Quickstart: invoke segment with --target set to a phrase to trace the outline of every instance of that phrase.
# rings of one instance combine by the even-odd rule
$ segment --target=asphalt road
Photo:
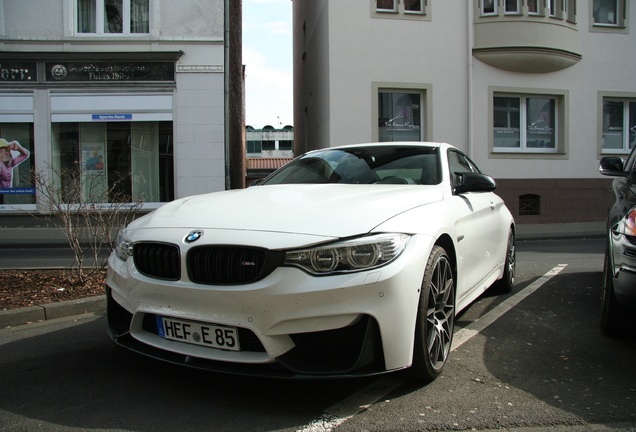
[[[459,317],[455,335],[461,345],[455,347],[443,375],[427,386],[416,386],[400,373],[365,379],[329,381],[279,381],[218,375],[164,364],[130,353],[114,345],[105,334],[105,317],[92,315],[52,321],[0,330],[0,431],[239,431],[389,431],[522,429],[526,432],[544,430],[588,431],[636,429],[636,337],[609,339],[601,334],[597,325],[601,279],[603,240],[519,242],[517,287],[510,296],[485,295]]]

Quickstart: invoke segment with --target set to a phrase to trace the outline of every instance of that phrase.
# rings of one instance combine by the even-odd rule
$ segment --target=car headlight
[[[636,207],[630,209],[624,219],[624,234],[631,236],[636,236]]]
[[[405,234],[379,234],[366,237],[357,238],[336,243],[299,250],[287,251],[285,255],[284,265],[299,267],[308,272],[315,275],[326,275],[362,271],[384,266],[399,256],[408,243],[409,236]]]
[[[121,259],[125,261],[133,255],[133,243],[127,235],[126,230],[120,230],[117,236],[117,240],[115,250],[117,256]]]

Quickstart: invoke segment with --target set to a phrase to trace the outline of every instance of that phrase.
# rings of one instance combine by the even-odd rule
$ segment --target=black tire
[[[511,292],[514,286],[516,270],[516,251],[514,230],[510,228],[507,245],[505,262],[504,267],[504,271],[501,279],[495,282],[493,287],[497,293],[505,294]]]
[[[455,315],[455,283],[453,267],[445,250],[439,246],[434,246],[428,260],[421,288],[415,334],[413,361],[410,371],[413,378],[423,382],[430,382],[440,375],[448,358],[450,352],[453,334]]]
[[[614,293],[613,276],[611,269],[611,265],[608,248],[605,254],[603,273],[603,288],[601,302],[601,310],[599,324],[602,332],[609,336],[620,336],[623,334],[624,324],[623,313],[617,301]]]

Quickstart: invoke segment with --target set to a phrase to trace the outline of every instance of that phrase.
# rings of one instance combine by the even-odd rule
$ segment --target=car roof
[[[322,148],[313,150],[308,152],[309,153],[316,151],[321,151],[339,149],[346,149],[364,147],[374,146],[403,147],[419,147],[440,148],[444,149],[449,148],[456,148],[448,143],[438,142],[426,142],[404,141],[395,141],[393,142],[375,142],[361,143]]]

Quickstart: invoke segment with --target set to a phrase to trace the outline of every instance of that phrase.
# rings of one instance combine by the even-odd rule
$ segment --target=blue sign
[[[25,187],[23,188],[0,188],[0,195],[3,194],[23,194],[34,195],[35,193],[35,188],[33,187]]]
[[[131,121],[132,119],[132,114],[92,114],[92,120],[95,121]]]

